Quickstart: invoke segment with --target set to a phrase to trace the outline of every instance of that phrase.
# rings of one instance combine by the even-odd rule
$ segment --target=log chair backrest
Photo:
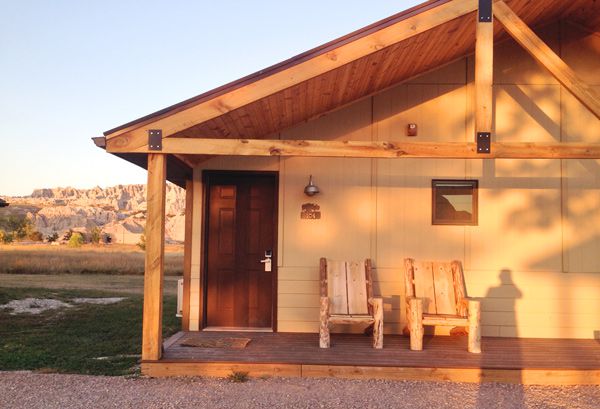
[[[355,262],[337,261],[321,258],[320,263],[320,290],[321,296],[326,296],[330,298],[330,303],[329,312],[333,315],[368,315],[372,314],[372,308],[367,300],[372,297],[371,260],[368,259],[363,262]]]
[[[408,258],[405,261],[405,275],[406,297],[418,297],[423,299],[423,312],[430,314],[445,314],[466,316],[461,302],[466,296],[463,271],[461,262],[456,260],[451,262],[419,261]]]

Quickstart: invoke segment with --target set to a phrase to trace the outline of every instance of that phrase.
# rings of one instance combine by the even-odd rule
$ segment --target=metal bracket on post
[[[492,22],[492,0],[479,0],[478,15],[478,21],[482,23],[489,22],[487,23]]]
[[[154,151],[161,151],[162,149],[162,130],[158,129],[151,129],[153,130],[148,130],[148,144],[149,150]]]
[[[491,133],[489,132],[477,132],[477,153],[486,154],[492,153],[491,152]]]

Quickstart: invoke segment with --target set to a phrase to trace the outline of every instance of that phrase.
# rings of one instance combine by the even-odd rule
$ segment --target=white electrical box
[[[176,317],[182,317],[183,309],[183,279],[179,279],[177,283],[177,306]]]

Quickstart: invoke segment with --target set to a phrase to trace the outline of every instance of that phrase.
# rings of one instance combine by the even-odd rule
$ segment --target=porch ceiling
[[[212,138],[258,138],[273,137],[278,131],[319,116],[347,104],[472,53],[475,45],[475,11],[455,18],[401,41],[392,44],[333,69],[324,69],[313,77],[284,89],[254,99],[250,98],[248,103],[239,106],[223,104],[219,99],[233,92],[246,91],[251,94],[260,81],[326,54],[335,59],[336,51],[342,47],[426,12],[455,3],[469,4],[468,0],[434,0],[429,1],[261,71],[160,111],[105,132],[107,138],[142,129],[149,129],[159,121],[171,117],[177,125],[167,136]],[[534,27],[547,24],[561,19],[568,19],[592,31],[600,31],[600,2],[593,0],[549,0],[533,2],[529,0],[507,0],[508,5],[530,26]],[[178,119],[178,114],[202,106],[215,110],[215,105],[221,113],[204,121],[189,121],[189,117]],[[500,24],[495,24],[495,42],[507,37]]]

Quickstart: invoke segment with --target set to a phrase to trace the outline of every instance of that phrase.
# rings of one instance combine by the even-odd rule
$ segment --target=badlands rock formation
[[[27,214],[34,224],[36,229],[46,236],[56,232],[61,236],[70,229],[83,232],[90,232],[92,228],[97,227],[104,233],[110,234],[115,243],[137,244],[144,229],[146,213],[146,185],[120,185],[106,188],[80,189],[70,188],[35,189],[30,196],[5,198],[12,206],[27,206],[40,209]],[[175,185],[167,184],[166,205],[166,241],[171,242],[184,242],[185,191]]]

